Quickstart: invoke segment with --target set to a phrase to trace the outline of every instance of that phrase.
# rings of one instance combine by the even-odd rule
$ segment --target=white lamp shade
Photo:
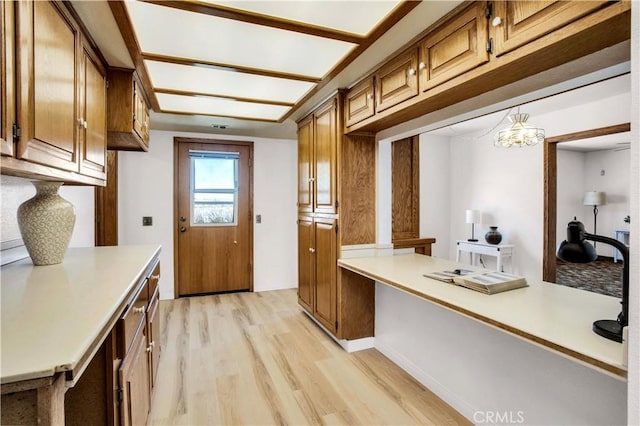
[[[480,211],[478,210],[477,210],[470,209],[466,210],[466,223],[471,224],[480,223],[481,215]]]
[[[606,193],[602,192],[594,191],[589,191],[585,193],[583,203],[584,205],[597,206],[606,205]]]

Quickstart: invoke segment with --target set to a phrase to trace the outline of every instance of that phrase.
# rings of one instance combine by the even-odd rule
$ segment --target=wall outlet
[[[256,216],[256,223],[259,224],[260,224],[262,219],[260,214],[259,214],[257,215]]]
[[[145,226],[152,226],[153,222],[153,220],[151,216],[143,216],[142,221],[142,225]]]

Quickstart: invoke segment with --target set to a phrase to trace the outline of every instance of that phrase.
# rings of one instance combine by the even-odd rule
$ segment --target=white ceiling
[[[354,48],[354,43],[242,22],[240,31],[236,21],[143,2],[127,1],[126,5],[142,51],[152,57],[156,55],[184,58],[199,58],[207,62],[231,64],[251,70],[258,69],[285,75],[292,74],[302,78],[294,79],[268,77],[247,73],[230,72],[229,67],[196,67],[149,60],[144,62],[163,112],[151,111],[151,129],[202,132],[295,139],[296,121],[340,87],[348,87],[379,64],[462,1],[450,1],[422,2],[328,83],[302,104],[282,123],[273,123],[254,120],[279,120],[308,93],[311,88]],[[346,39],[363,37],[396,6],[398,0],[354,1],[210,1],[216,5],[230,7],[346,34]],[[134,67],[107,1],[70,1],[111,66],[130,68]],[[185,110],[215,115],[184,115]]]

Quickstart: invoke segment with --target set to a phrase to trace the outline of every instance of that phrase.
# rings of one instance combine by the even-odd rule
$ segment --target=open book
[[[502,272],[494,271],[474,271],[462,269],[455,269],[457,270],[437,272],[424,274],[425,277],[431,278],[465,287],[486,294],[493,294],[523,287],[527,287],[528,285],[524,277]]]

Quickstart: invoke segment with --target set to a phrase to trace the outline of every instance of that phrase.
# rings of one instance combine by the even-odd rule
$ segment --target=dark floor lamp
[[[618,342],[622,342],[622,328],[628,325],[629,268],[629,251],[625,244],[615,239],[607,237],[586,233],[583,224],[575,218],[567,225],[567,240],[563,241],[560,245],[557,252],[557,257],[562,260],[573,263],[586,263],[591,262],[597,259],[597,254],[593,246],[586,241],[587,240],[608,244],[619,250],[623,259],[622,290],[622,311],[618,316],[617,320],[598,320],[593,323],[593,331],[598,334],[608,339]]]

